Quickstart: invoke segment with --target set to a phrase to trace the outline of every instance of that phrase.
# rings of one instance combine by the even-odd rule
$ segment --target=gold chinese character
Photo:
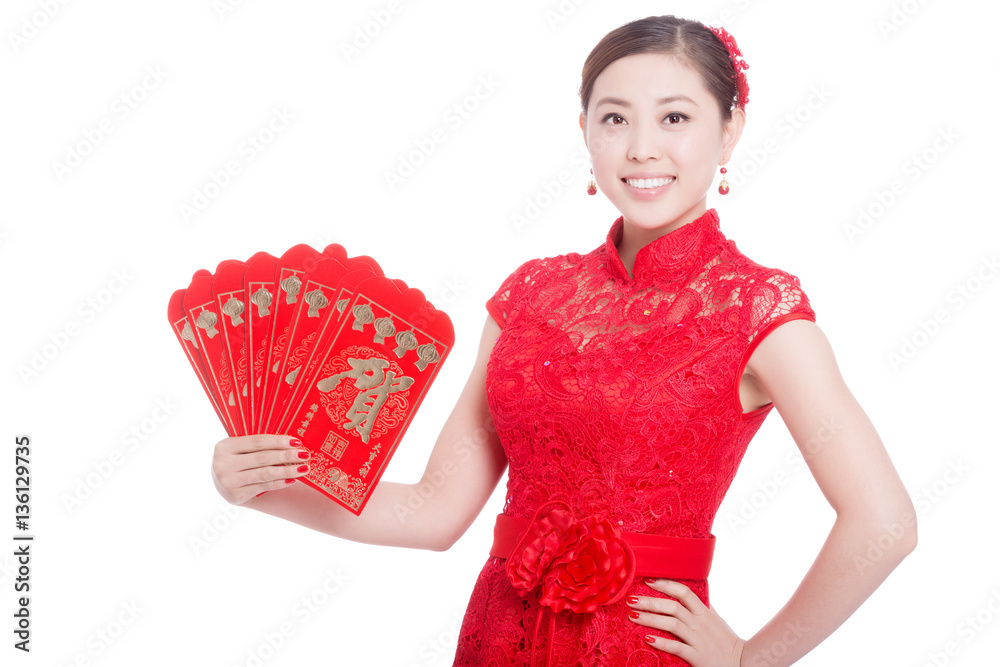
[[[406,376],[397,377],[394,371],[386,370],[390,362],[377,358],[361,359],[347,358],[351,369],[323,379],[316,384],[320,391],[332,391],[343,379],[354,378],[354,387],[360,390],[344,416],[347,421],[340,426],[348,430],[356,430],[363,442],[367,444],[378,413],[390,395],[408,389],[414,382],[413,378]]]

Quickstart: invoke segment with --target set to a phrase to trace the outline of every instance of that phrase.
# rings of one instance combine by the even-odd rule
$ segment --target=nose
[[[659,139],[655,125],[651,122],[637,122],[632,128],[629,138],[628,158],[636,161],[643,162],[650,159],[660,157]]]

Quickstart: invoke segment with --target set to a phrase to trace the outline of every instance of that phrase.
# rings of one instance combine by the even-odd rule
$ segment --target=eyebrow
[[[684,101],[689,102],[695,106],[698,106],[694,100],[684,95],[674,95],[662,98],[656,101],[658,105],[668,104],[679,101]],[[595,106],[595,109],[603,104],[614,104],[622,106],[626,108],[631,108],[631,105],[626,101],[622,99],[614,97],[602,97]]]

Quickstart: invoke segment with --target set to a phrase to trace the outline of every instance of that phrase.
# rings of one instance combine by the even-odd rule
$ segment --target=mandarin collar
[[[606,238],[605,251],[605,266],[614,278],[629,282],[673,282],[686,279],[703,266],[725,240],[719,226],[719,215],[713,207],[697,218],[653,240],[639,250],[636,256],[633,268],[633,278],[628,275],[617,249],[623,233],[624,220],[622,215],[614,222]]]

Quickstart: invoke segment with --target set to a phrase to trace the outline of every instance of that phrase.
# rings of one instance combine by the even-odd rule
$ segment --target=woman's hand
[[[665,579],[647,579],[646,584],[657,591],[672,596],[675,600],[653,597],[630,597],[625,601],[634,610],[629,613],[630,619],[637,624],[672,633],[681,641],[668,639],[658,634],[647,635],[646,640],[655,648],[678,656],[695,667],[739,667],[745,641],[737,636],[712,607],[707,607],[690,588],[678,582]]]
[[[212,464],[212,475],[217,488],[225,500],[234,505],[241,505],[265,492],[285,488],[308,471],[309,452],[302,448],[301,441],[282,435],[263,434],[223,439],[216,444]]]

